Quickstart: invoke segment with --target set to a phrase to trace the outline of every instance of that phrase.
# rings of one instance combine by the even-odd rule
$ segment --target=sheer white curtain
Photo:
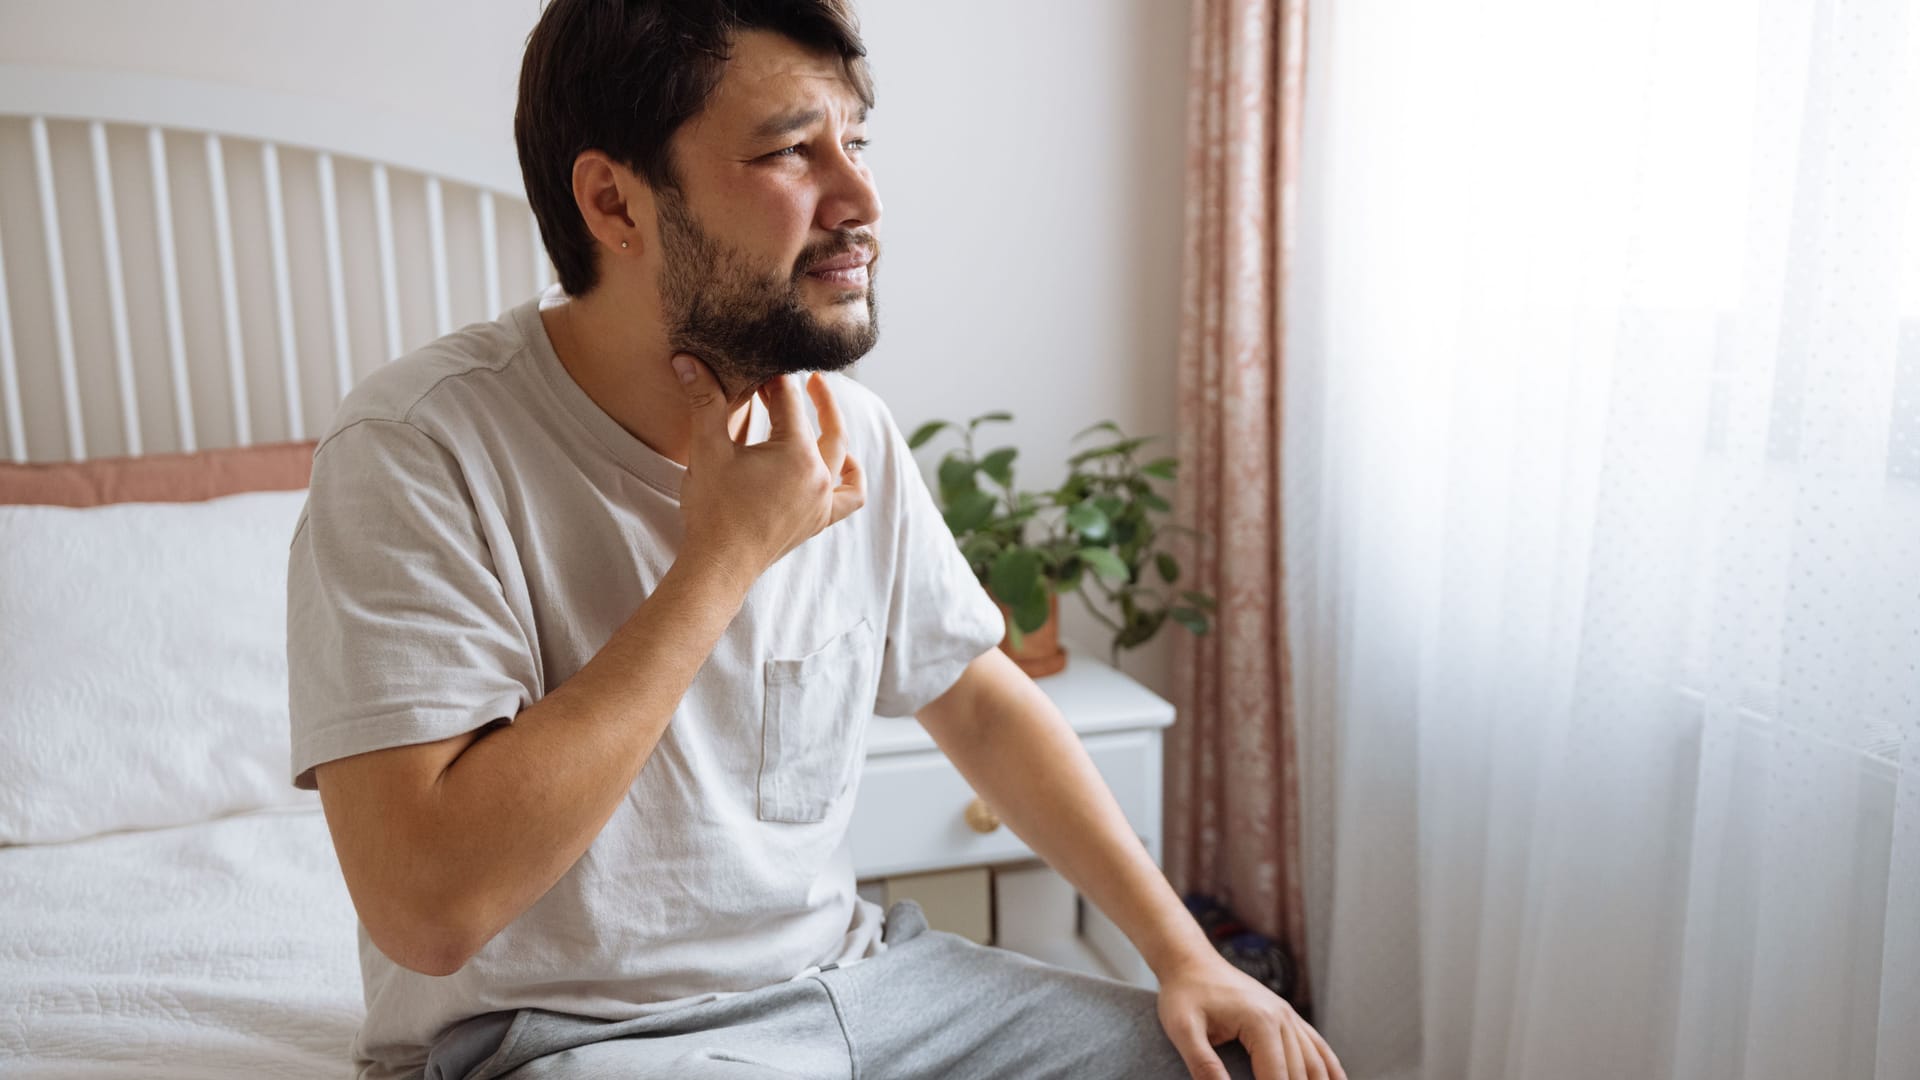
[[[1288,300],[1285,444],[1289,625],[1303,749],[1308,925],[1324,1030],[1357,1080],[1366,1078],[1915,1080],[1920,1069],[1920,8],[1912,0],[1333,0],[1312,11],[1296,276]]]

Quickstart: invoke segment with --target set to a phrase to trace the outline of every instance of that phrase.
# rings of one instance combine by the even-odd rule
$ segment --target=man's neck
[[[566,372],[597,405],[629,433],[656,452],[684,466],[688,460],[691,431],[690,413],[684,390],[671,368],[672,347],[668,345],[657,308],[628,305],[616,311],[611,289],[603,286],[584,298],[567,298],[564,303],[539,311],[547,334]],[[730,404],[729,431],[737,435],[750,419],[748,408],[755,388],[726,386]]]

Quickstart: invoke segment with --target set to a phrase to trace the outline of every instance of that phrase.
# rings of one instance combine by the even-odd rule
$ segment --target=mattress
[[[52,1078],[351,1078],[350,1043],[364,1013],[355,916],[316,797],[314,804],[260,811],[182,827],[110,834],[70,843],[0,848],[0,1075],[12,1080]]]

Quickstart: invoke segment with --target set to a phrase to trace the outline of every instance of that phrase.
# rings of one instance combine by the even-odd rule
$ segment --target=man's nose
[[[820,206],[821,226],[829,231],[871,226],[878,221],[882,208],[877,189],[870,172],[859,159],[851,157],[844,149],[832,157],[832,164],[825,177],[823,195]]]

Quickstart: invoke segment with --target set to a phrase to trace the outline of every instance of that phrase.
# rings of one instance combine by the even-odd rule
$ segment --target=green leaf
[[[1011,464],[1018,454],[1017,448],[1007,447],[994,450],[980,461],[978,468],[1004,487],[1010,487],[1012,482]]]
[[[1166,479],[1173,479],[1177,470],[1178,462],[1176,458],[1170,457],[1163,457],[1141,467],[1140,472]]]
[[[1130,580],[1131,575],[1128,566],[1108,549],[1093,547],[1082,547],[1076,552],[1096,574],[1116,584],[1124,584]]]
[[[1151,492],[1142,492],[1137,495],[1138,502],[1156,511],[1167,512],[1172,509],[1171,504],[1164,498]]]
[[[1191,608],[1183,607],[1173,607],[1168,613],[1172,619],[1196,634],[1206,634],[1209,629],[1209,622],[1203,614]]]
[[[1128,453],[1142,445],[1160,437],[1158,436],[1144,436],[1124,439],[1115,443],[1082,451],[1069,458],[1069,464],[1079,464],[1086,461],[1108,456]]]
[[[1096,431],[1106,430],[1118,435],[1123,435],[1122,430],[1112,420],[1106,420],[1086,428],[1072,436],[1072,440],[1077,440]]]
[[[1039,554],[1030,548],[1012,548],[999,553],[991,567],[990,584],[993,594],[1002,602],[1015,607],[1027,602],[1035,591],[1039,591],[1041,566]]]
[[[1001,543],[991,535],[976,534],[965,541],[960,548],[971,565],[990,561],[1001,552]]]
[[[1117,496],[1111,495],[1102,495],[1093,500],[1094,504],[1110,521],[1118,517],[1127,507],[1126,502]]]
[[[1116,635],[1115,644],[1122,648],[1130,648],[1142,644],[1153,637],[1159,630],[1166,616],[1166,611],[1140,612],[1135,618],[1130,619],[1120,632]]]
[[[1096,542],[1105,538],[1109,531],[1109,522],[1106,515],[1097,507],[1087,501],[1069,508],[1065,516],[1065,523],[1087,541]]]
[[[1012,414],[1002,411],[996,411],[980,415],[972,419],[968,424],[969,432],[982,423],[993,422],[1007,422],[1013,419]]]
[[[941,462],[938,472],[939,483],[943,500],[950,506],[955,505],[964,494],[975,491],[977,487],[974,478],[976,465],[963,456],[950,455]]]
[[[947,421],[936,420],[927,422],[916,429],[909,439],[909,449],[917,449],[928,441],[937,433],[950,425]]]
[[[1088,462],[1111,456],[1116,456],[1123,452],[1116,444],[1088,449],[1072,455],[1067,461],[1070,466],[1081,466]]]
[[[1213,597],[1205,593],[1194,591],[1183,591],[1180,595],[1190,603],[1209,612],[1217,611],[1217,604]]]
[[[1051,614],[1051,605],[1049,594],[1045,588],[1034,590],[1021,604],[1014,605],[1014,623],[1022,631],[1028,633],[1038,630],[1045,624]]]
[[[962,486],[970,483],[977,465],[966,457],[955,454],[943,459],[938,469],[940,481],[943,486]]]
[[[1170,584],[1179,577],[1180,569],[1178,562],[1173,556],[1164,552],[1156,554],[1156,562],[1159,573],[1163,581]]]
[[[1055,590],[1060,593],[1071,592],[1079,587],[1080,580],[1085,570],[1085,563],[1077,559],[1070,561],[1059,580],[1055,581]]]
[[[950,530],[957,536],[967,533],[985,523],[992,515],[996,502],[993,495],[975,490],[961,494],[949,507],[944,516]]]

